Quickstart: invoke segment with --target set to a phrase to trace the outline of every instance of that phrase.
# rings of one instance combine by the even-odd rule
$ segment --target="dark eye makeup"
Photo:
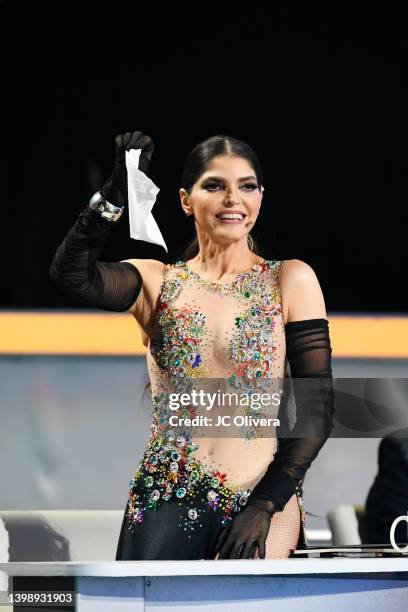
[[[208,181],[203,184],[203,188],[208,190],[210,191],[214,191],[216,187],[223,186],[224,185],[220,182],[216,181]],[[241,186],[244,187],[249,188],[250,192],[258,188],[257,184],[255,183],[245,183]]]

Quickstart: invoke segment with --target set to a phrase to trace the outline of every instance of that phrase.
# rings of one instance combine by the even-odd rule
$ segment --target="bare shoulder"
[[[280,281],[283,313],[285,325],[287,322],[315,318],[326,318],[326,311],[324,298],[320,284],[314,269],[310,265],[299,259],[283,260],[281,266]]]
[[[299,282],[312,283],[316,281],[317,277],[312,267],[304,261],[297,259],[292,259],[288,260],[283,260],[281,266],[281,284],[295,283]]]

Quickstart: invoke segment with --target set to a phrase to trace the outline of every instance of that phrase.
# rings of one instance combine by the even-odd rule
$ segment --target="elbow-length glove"
[[[333,427],[334,395],[331,365],[331,349],[327,319],[311,319],[289,323],[285,326],[286,344],[286,355],[290,366],[296,403],[296,423],[288,438],[279,440],[278,450],[264,475],[254,488],[245,507],[236,515],[231,523],[221,534],[216,546],[220,558],[245,558],[258,546],[259,558],[265,558],[265,543],[273,514],[284,509],[286,504],[302,482],[306,472],[329,436]]]
[[[142,278],[138,269],[129,262],[116,262],[110,263],[98,261],[99,256],[113,229],[114,223],[104,218],[88,206],[81,211],[77,220],[55,252],[49,271],[49,275],[58,288],[81,303],[106,310],[119,312],[128,310],[136,300],[142,288]],[[146,173],[155,147],[150,137],[137,131],[117,136],[115,140],[116,148],[115,166],[112,174],[100,190],[101,195],[108,201],[118,206],[125,206],[127,202],[127,174],[125,158],[125,152],[133,148],[142,150],[139,161],[139,168]]]

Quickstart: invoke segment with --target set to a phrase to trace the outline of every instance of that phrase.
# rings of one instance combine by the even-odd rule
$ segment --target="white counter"
[[[76,576],[115,577],[148,576],[188,576],[231,575],[294,575],[369,573],[375,574],[380,573],[408,572],[408,556],[401,558],[363,558],[359,559],[341,558],[296,558],[273,560],[225,560],[177,561],[124,561],[102,562],[22,562],[0,563],[0,570],[11,576]]]
[[[101,562],[20,562],[0,564],[0,575],[14,577],[49,577],[51,591],[53,577],[75,577],[75,609],[79,612],[142,612],[149,610],[164,612],[172,609],[182,612],[194,610],[216,612],[269,612],[290,612],[294,610],[316,612],[351,611],[366,612],[408,609],[408,557],[398,558],[351,559],[347,558],[327,559],[311,558],[272,560],[133,561]]]

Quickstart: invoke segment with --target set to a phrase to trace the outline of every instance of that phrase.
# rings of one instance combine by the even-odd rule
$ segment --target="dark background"
[[[1,2],[2,109],[1,184],[6,186],[1,227],[2,265],[2,308],[85,308],[59,292],[51,283],[47,272],[56,248],[94,192],[112,172],[115,134],[139,129],[151,136],[157,147],[148,173],[161,190],[153,211],[170,251],[168,258],[163,248],[130,239],[127,215],[118,224],[100,259],[113,261],[137,256],[174,261],[193,236],[191,222],[184,218],[178,196],[183,161],[190,149],[203,139],[216,134],[228,134],[247,141],[255,149],[264,168],[266,188],[261,215],[253,233],[267,258],[306,260],[316,271],[330,311],[406,311],[408,148],[407,128],[408,8],[395,4],[328,7],[323,4],[274,2],[268,7],[219,3],[191,4],[119,2]]]

